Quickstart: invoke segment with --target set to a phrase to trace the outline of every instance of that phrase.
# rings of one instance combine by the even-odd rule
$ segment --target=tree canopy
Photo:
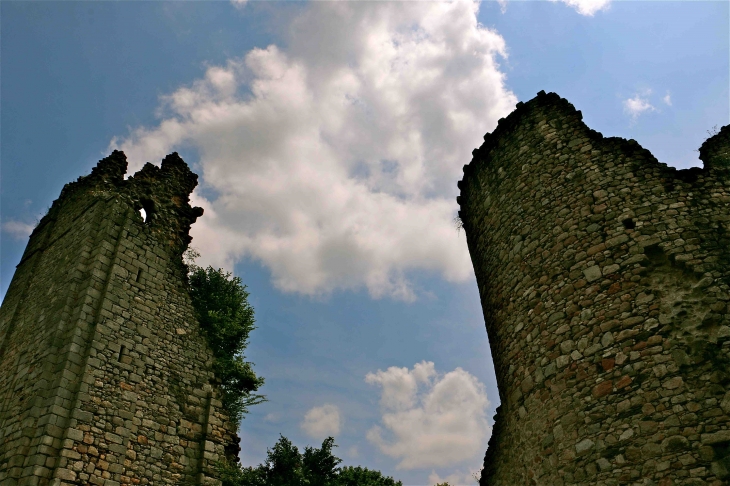
[[[379,472],[356,466],[337,467],[341,459],[333,455],[332,448],[336,447],[333,436],[325,439],[319,449],[306,446],[303,454],[285,437],[280,435],[280,439],[272,449],[268,449],[266,462],[255,467],[222,466],[221,469],[224,486],[402,486],[402,482],[386,476]]]
[[[265,396],[252,394],[264,383],[264,379],[256,375],[252,368],[253,363],[246,361],[243,353],[248,344],[249,334],[255,327],[254,310],[248,302],[249,294],[239,277],[232,277],[231,273],[209,267],[204,269],[191,262],[187,264],[190,271],[188,277],[191,300],[202,330],[214,355],[214,371],[222,393],[222,403],[237,427],[249,406],[266,401]],[[198,255],[193,252],[189,259],[193,259]]]

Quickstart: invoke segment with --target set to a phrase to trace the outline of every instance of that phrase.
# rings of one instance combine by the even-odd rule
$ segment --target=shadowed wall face
[[[67,185],[32,235],[0,310],[0,485],[30,484],[78,485],[167,484],[217,484],[214,464],[225,456],[225,448],[235,440],[235,432],[222,409],[217,390],[212,385],[212,354],[201,334],[188,295],[182,255],[189,242],[188,230],[203,210],[189,206],[189,195],[198,180],[176,153],[165,157],[160,168],[148,164],[130,179],[124,180],[127,163],[124,154],[116,151],[97,165],[91,174]],[[145,208],[146,220],[139,214]]]
[[[580,113],[558,95],[541,93],[504,119],[474,154],[461,182],[460,211],[479,288],[501,399],[480,485],[658,484],[726,485],[730,482],[730,166],[730,125],[703,144],[700,153],[705,167],[679,171],[662,164],[633,140],[606,138],[585,126]]]

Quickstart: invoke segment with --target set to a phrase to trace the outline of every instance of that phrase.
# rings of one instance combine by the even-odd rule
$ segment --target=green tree
[[[264,396],[253,394],[264,383],[264,379],[256,375],[252,368],[253,363],[245,361],[244,351],[248,344],[249,334],[255,327],[254,310],[248,302],[249,294],[239,277],[232,277],[231,273],[209,267],[204,269],[194,264],[194,258],[199,255],[194,251],[189,251],[187,255],[189,273],[188,277],[191,300],[202,330],[214,355],[214,371],[222,393],[222,403],[237,427],[249,407],[267,400]]]
[[[337,447],[334,443],[334,437],[329,437],[324,440],[320,449],[305,447],[305,451],[303,457],[303,464],[304,474],[307,479],[310,486],[330,486],[336,482],[338,472],[337,466],[342,460],[332,455],[332,447]]]
[[[304,465],[304,459],[297,448],[285,437],[280,435],[279,439],[272,449],[267,449],[267,458],[264,463],[256,467],[242,468],[238,478],[238,482],[232,482],[231,485],[242,486],[308,486],[317,482],[310,482],[311,474]],[[313,457],[321,456],[321,450],[308,448],[304,453],[308,455],[310,463],[318,461],[312,461]],[[324,450],[327,441],[323,445]]]
[[[337,483],[337,486],[402,486],[402,481],[396,481],[391,477],[384,476],[381,472],[360,467],[346,466],[340,469]]]
[[[224,486],[402,486],[401,482],[384,476],[378,471],[373,471],[360,467],[337,467],[341,460],[332,454],[332,448],[337,447],[334,443],[334,438],[329,437],[323,441],[321,448],[305,447],[304,455],[285,437],[281,435],[273,449],[267,449],[267,460],[258,466],[245,468],[228,466],[222,467]]]
[[[267,459],[263,467],[266,485],[277,486],[302,486],[307,484],[302,464],[302,458],[297,447],[292,444],[287,438],[280,435],[279,441],[275,444],[274,449],[267,451]]]

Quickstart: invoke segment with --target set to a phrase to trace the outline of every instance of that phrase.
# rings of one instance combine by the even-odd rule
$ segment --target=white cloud
[[[587,16],[593,16],[597,12],[603,10],[608,10],[611,0],[559,0],[564,3],[573,8],[582,15]],[[550,0],[553,1],[559,1],[557,0]]]
[[[358,446],[352,446],[347,450],[347,454],[350,458],[354,459],[359,457],[360,453],[357,447]]]
[[[265,421],[275,423],[279,421],[279,417],[278,414],[274,413],[269,413],[262,419]]]
[[[367,438],[385,454],[400,459],[397,469],[407,469],[449,466],[466,461],[480,458],[485,448],[491,431],[486,418],[486,409],[489,403],[484,386],[472,375],[460,368],[441,376],[436,373],[433,362],[423,362],[415,365],[413,369],[391,367],[386,371],[379,370],[366,376],[366,383],[381,385],[382,389],[381,404],[383,410],[382,423],[390,438],[383,438],[383,428],[377,425],[368,431]],[[418,394],[421,385],[425,389]]]
[[[29,224],[14,220],[8,220],[2,223],[2,231],[10,235],[13,239],[22,240],[28,238],[34,229],[34,225]]]
[[[662,100],[666,105],[671,106],[672,106],[671,96],[669,91],[668,90],[665,96],[664,96]]]
[[[240,9],[244,7],[248,1],[249,0],[231,0],[231,4],[235,7]]]
[[[312,438],[323,439],[329,436],[335,436],[339,434],[342,422],[339,410],[336,405],[326,404],[320,407],[314,407],[305,414],[304,420],[301,424],[301,428]]]
[[[635,97],[624,100],[624,111],[632,118],[632,122],[635,122],[639,116],[646,112],[656,111],[655,107],[649,103],[647,99],[636,93]],[[650,94],[649,90],[646,95]]]
[[[194,199],[206,212],[192,228],[193,245],[201,251],[200,263],[230,267],[237,261],[250,257],[267,265],[279,290],[324,296],[336,289],[366,288],[372,296],[411,300],[417,297],[406,273],[413,270],[434,271],[450,281],[465,281],[472,272],[467,246],[454,229],[456,181],[461,178],[461,167],[471,160],[471,150],[481,144],[483,134],[513,109],[517,98],[506,87],[496,59],[507,54],[503,38],[477,22],[478,2],[448,2],[312,2],[290,25],[287,51],[272,45],[208,70],[205,77],[164,97],[159,126],[135,129],[128,138],[112,140],[110,147],[125,150],[133,170],[148,160],[156,161],[183,144],[194,147],[200,156],[203,184],[217,195],[209,201],[197,194]]]
[[[370,384],[378,384],[382,387],[381,402],[381,406],[386,409],[391,409],[400,410],[409,409],[414,406],[419,382],[428,384],[431,378],[436,374],[433,362],[424,362],[415,364],[412,372],[406,368],[389,367],[386,372],[379,370],[375,373],[367,373],[365,381]]]

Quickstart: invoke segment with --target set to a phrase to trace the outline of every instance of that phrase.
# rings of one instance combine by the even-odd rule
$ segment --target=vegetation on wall
[[[332,448],[336,446],[332,437],[325,439],[319,449],[306,446],[303,454],[283,435],[272,449],[268,449],[266,462],[255,467],[242,468],[237,465],[221,465],[220,471],[224,486],[402,486],[402,482],[385,476],[381,472],[353,466],[337,467],[342,460],[332,454]]]
[[[194,264],[194,259],[199,255],[193,250],[189,250],[186,255],[188,269],[189,289],[194,309],[202,330],[214,355],[214,371],[222,392],[222,402],[232,421],[238,426],[249,406],[266,401],[263,395],[254,394],[264,383],[264,379],[256,375],[252,368],[253,363],[245,361],[244,351],[248,344],[249,334],[255,327],[254,311],[247,299],[249,295],[239,277],[232,277],[231,273],[209,267],[205,269]]]

